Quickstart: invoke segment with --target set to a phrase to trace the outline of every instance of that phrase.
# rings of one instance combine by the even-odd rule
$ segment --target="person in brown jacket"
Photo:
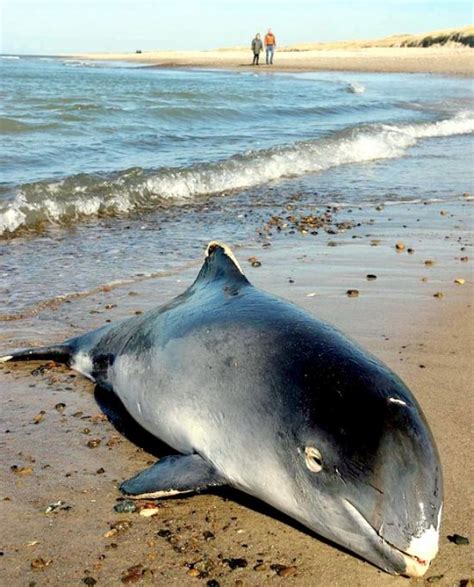
[[[271,29],[268,29],[268,33],[266,35],[264,40],[266,51],[266,64],[273,64],[273,59],[274,51],[276,47],[276,38]]]

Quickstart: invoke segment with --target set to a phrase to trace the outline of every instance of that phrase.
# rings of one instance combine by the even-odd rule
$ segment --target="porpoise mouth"
[[[404,571],[400,573],[409,577],[421,577],[425,574],[429,567],[432,559],[428,560],[424,560],[412,554],[403,551],[386,540],[366,519],[357,508],[348,500],[344,498],[344,504],[351,515],[356,518],[361,525],[377,540],[382,542],[383,546],[392,552],[402,556],[406,566]]]

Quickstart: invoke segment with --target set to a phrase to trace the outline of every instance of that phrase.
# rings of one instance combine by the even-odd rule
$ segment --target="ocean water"
[[[235,243],[256,241],[263,222],[294,198],[309,209],[330,205],[367,206],[382,203],[459,199],[465,192],[473,192],[473,84],[469,79],[419,74],[300,73],[287,74],[261,69],[254,71],[171,70],[116,64],[45,58],[0,58],[1,100],[0,125],[1,147],[0,191],[1,317],[6,320],[36,309],[54,297],[88,291],[111,282],[133,279],[175,269],[196,257],[206,241],[219,237]]]

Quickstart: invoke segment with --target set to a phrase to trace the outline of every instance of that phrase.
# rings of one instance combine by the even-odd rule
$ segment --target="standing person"
[[[276,47],[276,38],[271,29],[268,29],[268,33],[265,37],[266,57],[266,64],[273,64],[273,59],[274,51]]]
[[[253,52],[253,61],[252,65],[259,65],[259,56],[263,49],[263,44],[259,33],[257,33],[251,43],[251,48]]]

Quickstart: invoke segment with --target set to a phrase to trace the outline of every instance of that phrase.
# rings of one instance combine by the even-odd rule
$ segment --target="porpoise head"
[[[287,477],[291,486],[292,503],[288,513],[319,534],[368,560],[389,573],[418,577],[424,574],[437,553],[443,494],[441,465],[433,438],[420,407],[404,384],[387,368],[372,357],[361,359],[356,349],[352,360],[338,365],[337,369],[302,366],[299,384],[304,392],[298,395],[297,403],[289,406],[292,414],[292,431],[280,446],[281,456],[290,452],[293,458],[286,459]]]

